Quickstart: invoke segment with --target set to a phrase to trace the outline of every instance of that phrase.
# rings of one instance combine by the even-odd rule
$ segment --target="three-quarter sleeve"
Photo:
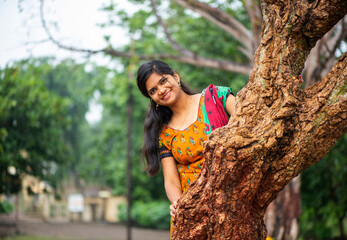
[[[173,157],[173,156],[170,150],[160,141],[159,142],[159,155],[160,159],[162,159],[168,157]]]

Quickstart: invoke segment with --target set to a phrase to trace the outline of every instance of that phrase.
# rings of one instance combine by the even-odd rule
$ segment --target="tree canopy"
[[[63,143],[63,132],[67,127],[67,122],[65,118],[70,103],[68,99],[61,98],[57,94],[51,93],[37,75],[32,73],[34,66],[25,62],[22,62],[10,67],[0,70],[0,124],[1,140],[0,149],[1,159],[0,163],[1,169],[1,187],[0,192],[5,194],[16,193],[20,190],[21,184],[21,175],[25,173],[45,179],[54,174],[57,165],[65,163],[65,156],[66,149]]]

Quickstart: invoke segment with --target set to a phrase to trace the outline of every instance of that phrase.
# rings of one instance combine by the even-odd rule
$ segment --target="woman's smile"
[[[170,97],[171,93],[171,90],[170,90],[166,93],[165,94],[162,98],[162,100],[166,100]]]

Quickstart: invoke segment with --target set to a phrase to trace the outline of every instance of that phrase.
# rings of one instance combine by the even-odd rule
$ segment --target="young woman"
[[[211,85],[201,93],[193,93],[181,80],[178,74],[174,71],[164,62],[157,60],[153,60],[141,65],[137,74],[137,81],[138,87],[144,96],[150,99],[150,106],[146,118],[144,129],[144,153],[147,163],[147,174],[154,175],[158,173],[161,163],[164,176],[164,183],[167,196],[172,204],[170,207],[172,217],[174,217],[177,200],[181,197],[182,193],[187,190],[189,186],[199,175],[204,162],[203,147],[203,143],[211,131],[228,123],[229,117],[233,115],[235,100],[230,88]]]

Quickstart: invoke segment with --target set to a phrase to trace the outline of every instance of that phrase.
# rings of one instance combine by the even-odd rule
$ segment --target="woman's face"
[[[150,75],[146,82],[146,88],[149,95],[157,104],[165,106],[172,106],[178,99],[179,98],[182,91],[181,87],[179,85],[179,78],[177,74],[175,72],[174,76],[173,76],[169,74],[159,75],[159,74],[155,72]]]

